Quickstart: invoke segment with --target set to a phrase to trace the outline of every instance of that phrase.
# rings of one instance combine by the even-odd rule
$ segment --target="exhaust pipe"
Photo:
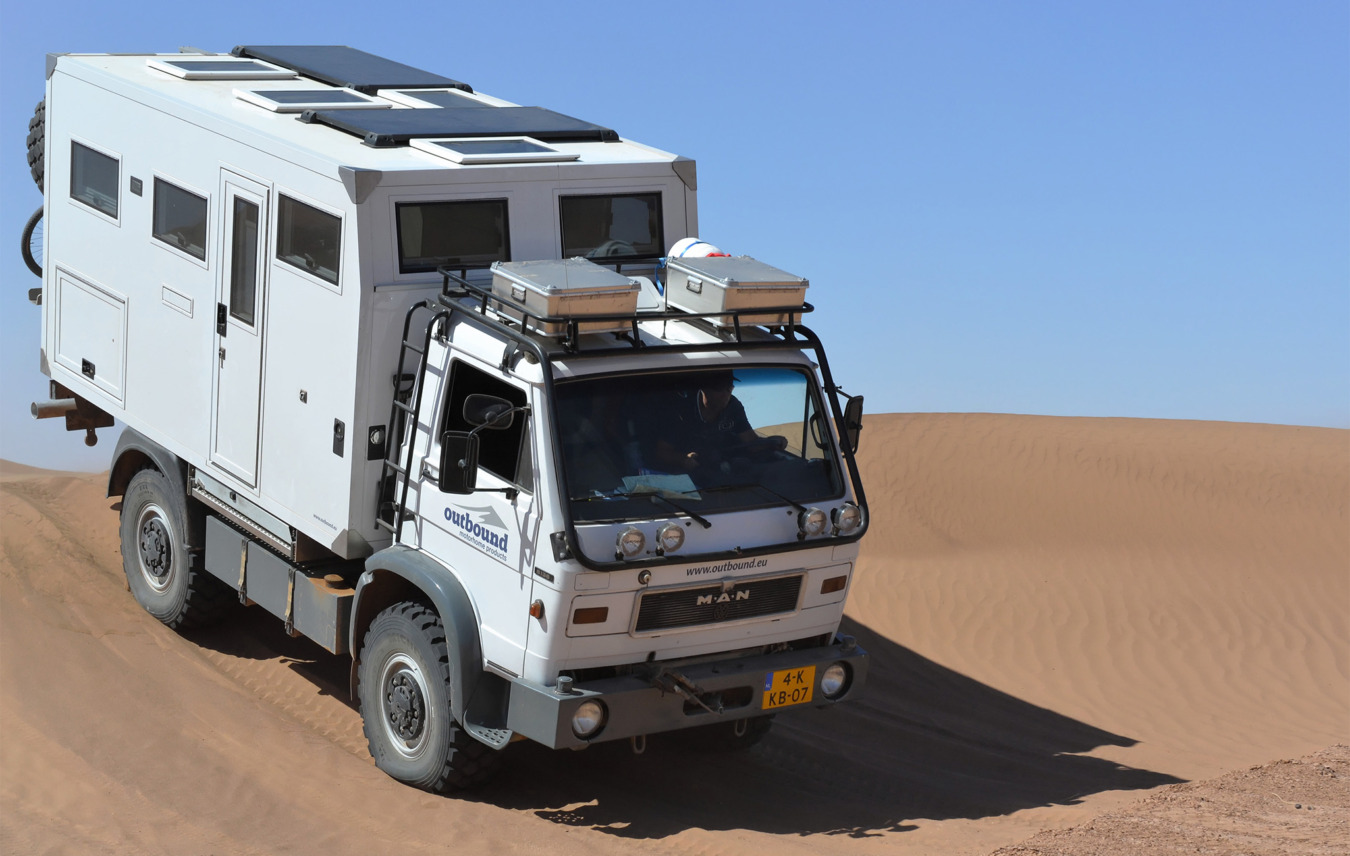
[[[77,402],[73,397],[61,399],[39,401],[31,403],[31,413],[34,419],[41,419],[61,417],[77,408]]]

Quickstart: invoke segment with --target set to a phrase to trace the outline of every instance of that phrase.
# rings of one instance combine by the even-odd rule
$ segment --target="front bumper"
[[[507,717],[509,730],[552,748],[569,748],[739,719],[800,708],[827,706],[858,697],[867,678],[868,656],[850,637],[838,638],[832,646],[735,658],[670,668],[660,663],[651,663],[649,672],[574,684],[568,692],[519,680],[512,683]],[[804,704],[782,707],[767,712],[764,708],[765,682],[770,673],[816,665],[813,700]],[[593,736],[583,739],[572,733],[571,718],[580,704],[593,699],[602,702],[607,712],[604,726]],[[835,662],[844,663],[850,675],[844,691],[833,699],[826,699],[818,684],[826,667]],[[712,712],[690,699],[695,694]],[[686,688],[684,693],[674,687],[677,683]]]

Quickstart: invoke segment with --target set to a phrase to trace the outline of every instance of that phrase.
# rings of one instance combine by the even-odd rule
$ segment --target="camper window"
[[[119,165],[118,159],[102,153],[80,143],[72,141],[71,197],[115,219],[118,215]]]
[[[653,258],[664,255],[664,243],[660,192],[616,195],[565,196],[560,199],[560,214],[563,258],[580,257],[596,259]]]
[[[435,271],[440,264],[465,268],[488,267],[493,261],[510,261],[507,199],[406,203],[396,204],[399,256],[399,273]]]
[[[335,285],[338,283],[341,230],[341,218],[280,194],[278,208],[277,259]]]
[[[509,482],[529,490],[532,482],[529,443],[524,441],[528,435],[527,426],[529,421],[523,414],[517,413],[508,428],[479,430],[479,466]],[[526,406],[526,396],[524,391],[465,362],[457,360],[452,363],[450,373],[450,386],[441,431],[468,431],[478,427],[465,419],[463,412],[465,400],[472,394],[486,394],[505,399],[515,407]]]
[[[200,260],[206,260],[207,200],[157,177],[154,181],[153,226],[152,231],[153,237]]]
[[[230,235],[230,315],[250,327],[254,326],[257,295],[258,236],[260,213],[259,206],[250,200],[238,196],[234,198]]]

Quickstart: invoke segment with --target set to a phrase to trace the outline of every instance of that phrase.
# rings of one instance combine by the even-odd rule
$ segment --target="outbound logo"
[[[444,512],[444,517],[458,532],[462,538],[490,555],[501,560],[507,560],[509,547],[509,535],[504,522],[493,507],[488,506],[461,510],[447,507]]]

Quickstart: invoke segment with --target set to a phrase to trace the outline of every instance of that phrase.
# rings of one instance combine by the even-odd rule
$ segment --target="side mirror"
[[[817,449],[824,449],[829,448],[826,439],[827,430],[825,427],[825,421],[821,413],[813,413],[809,420],[809,426],[810,436]]]
[[[477,427],[492,430],[500,430],[510,428],[514,421],[514,415],[517,410],[511,403],[501,397],[485,394],[471,394],[466,397],[462,409],[462,415],[466,422]]]
[[[447,431],[442,435],[439,468],[438,487],[442,493],[459,494],[471,494],[475,490],[478,467],[479,437],[471,432]]]
[[[862,427],[862,419],[864,399],[862,395],[856,395],[849,399],[845,407],[843,416],[844,426],[844,441],[851,453],[856,453],[859,446],[859,438]]]

